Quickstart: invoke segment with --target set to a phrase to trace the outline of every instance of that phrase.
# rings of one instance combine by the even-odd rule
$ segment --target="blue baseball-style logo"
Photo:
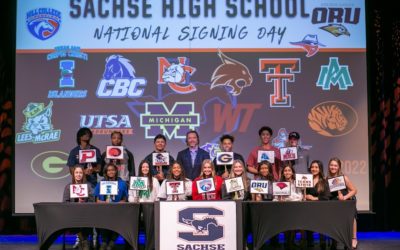
[[[32,35],[41,40],[46,40],[54,36],[58,32],[61,22],[61,12],[54,9],[48,8],[40,8],[29,11],[26,16],[26,22],[28,29]]]
[[[61,77],[59,81],[59,87],[62,88],[66,88],[66,87],[70,88],[74,88],[75,86],[75,80],[73,76],[73,72],[75,68],[75,61],[73,60],[62,60],[59,62],[59,66],[61,73]]]
[[[214,208],[203,207],[205,208],[187,208],[183,210],[179,211],[179,223],[187,225],[193,228],[193,232],[179,232],[178,237],[188,241],[214,241],[223,237],[223,226],[218,224],[215,216],[222,216],[224,211]],[[195,216],[197,214],[207,215],[200,219],[196,219]]]

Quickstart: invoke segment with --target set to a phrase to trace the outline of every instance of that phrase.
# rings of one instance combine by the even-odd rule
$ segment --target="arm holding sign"
[[[259,147],[254,147],[256,148],[253,148],[249,155],[246,164],[247,162],[247,171],[250,173],[254,174],[258,174],[257,165],[257,154]]]
[[[356,195],[357,191],[356,187],[355,187],[347,176],[344,176],[346,185],[348,192],[346,195],[343,195],[341,191],[338,191],[338,199],[341,200],[347,200],[351,199]]]

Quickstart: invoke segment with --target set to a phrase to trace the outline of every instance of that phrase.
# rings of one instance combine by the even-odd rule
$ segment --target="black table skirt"
[[[137,243],[138,235],[138,228],[140,204],[130,203],[119,203],[115,204],[109,203],[105,204],[101,203],[35,203],[34,207],[39,245],[39,249],[48,249],[53,242],[63,230],[71,228],[81,228],[85,227],[92,228],[102,228],[114,231],[121,235],[135,250],[138,249]]]
[[[243,205],[249,213],[247,220],[250,220],[251,226],[250,230],[253,234],[253,242],[254,249],[260,249],[266,240],[281,232],[289,230],[308,230],[324,234],[342,243],[351,250],[353,223],[356,206],[355,201],[306,201],[304,202],[244,202]],[[244,217],[244,226],[248,223]]]

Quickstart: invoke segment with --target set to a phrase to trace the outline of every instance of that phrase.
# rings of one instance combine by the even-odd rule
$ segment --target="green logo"
[[[70,175],[69,168],[65,165],[67,164],[68,154],[64,152],[58,151],[47,151],[39,154],[34,157],[31,162],[31,168],[34,173],[38,176],[45,179],[61,179],[66,177]]]

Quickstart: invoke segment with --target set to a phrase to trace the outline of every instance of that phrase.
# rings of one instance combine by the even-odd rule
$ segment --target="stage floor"
[[[379,249],[392,250],[396,250],[400,249],[400,232],[362,232],[358,234],[359,244],[358,249],[363,250],[374,250]],[[37,239],[35,235],[0,235],[0,250],[37,250]],[[75,237],[71,235],[66,236],[66,249],[71,250],[74,243]],[[50,249],[51,250],[58,250],[62,249],[62,238],[60,236]],[[281,233],[279,238],[281,243],[279,247],[272,247],[268,245],[263,249],[284,249],[283,244],[283,237]],[[119,237],[115,249],[125,249],[122,239]],[[309,247],[304,249],[320,249],[318,241],[318,235],[315,234],[315,243],[314,247]],[[139,247],[142,248],[144,243],[144,235],[139,235]],[[338,249],[344,249],[339,244]],[[300,249],[298,246],[296,249]],[[250,242],[251,238],[249,238]]]

